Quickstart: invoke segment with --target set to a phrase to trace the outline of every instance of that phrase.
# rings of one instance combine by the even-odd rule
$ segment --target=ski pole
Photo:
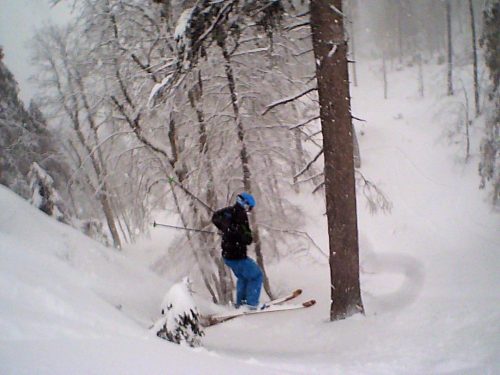
[[[220,233],[218,232],[212,231],[199,229],[183,227],[165,224],[153,222],[153,227],[157,227],[158,226],[181,230],[197,232],[201,233],[218,234]]]
[[[211,213],[215,212],[214,211],[210,206],[192,193],[180,183],[177,181],[172,177],[168,177],[168,180],[171,185],[175,184],[175,185],[179,187],[189,196],[198,202],[203,206]]]

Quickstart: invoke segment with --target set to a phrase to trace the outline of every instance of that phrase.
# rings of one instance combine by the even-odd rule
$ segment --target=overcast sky
[[[63,3],[51,8],[49,0],[0,0],[0,45],[2,45],[4,50],[4,61],[8,68],[14,75],[20,87],[20,96],[26,104],[34,94],[34,87],[28,80],[30,76],[36,73],[30,61],[31,53],[27,47],[27,43],[34,34],[36,29],[50,22],[61,24],[67,22],[71,17],[70,8]]]

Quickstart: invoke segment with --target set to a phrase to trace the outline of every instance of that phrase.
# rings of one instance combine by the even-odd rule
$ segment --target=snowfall
[[[174,263],[171,272],[161,276],[151,271],[151,260],[164,251],[177,233],[159,229],[152,230],[151,236],[120,252],[106,248],[73,229],[48,217],[4,187],[0,191],[0,374],[297,374],[500,374],[500,214],[493,210],[486,191],[477,189],[480,183],[477,171],[479,142],[483,117],[476,119],[471,128],[472,140],[471,157],[466,163],[464,136],[447,137],[463,114],[463,98],[459,91],[453,99],[445,96],[444,65],[425,69],[426,96],[422,99],[418,93],[416,67],[390,72],[389,98],[384,101],[379,62],[359,66],[357,87],[352,88],[354,115],[367,121],[356,123],[361,149],[363,175],[378,186],[392,203],[392,211],[372,214],[360,190],[358,194],[358,221],[360,237],[361,290],[366,313],[335,322],[329,322],[330,291],[328,261],[316,247],[269,264],[269,275],[275,290],[281,293],[299,288],[305,290],[297,302],[315,298],[318,304],[307,309],[243,317],[205,329],[202,346],[194,349],[159,339],[149,328],[159,317],[163,295],[184,275],[177,275]],[[329,251],[323,198],[304,187],[302,193],[286,198],[303,206],[305,221],[302,230],[307,231],[324,254]],[[205,294],[203,285],[192,286],[201,300]]]

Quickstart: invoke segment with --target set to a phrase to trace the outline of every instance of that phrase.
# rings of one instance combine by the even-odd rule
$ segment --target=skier
[[[236,203],[232,206],[227,207],[219,210],[214,213],[212,219],[213,224],[222,232],[222,255],[224,262],[233,272],[237,280],[236,307],[245,306],[252,310],[257,309],[259,305],[260,292],[262,287],[263,277],[262,271],[255,261],[247,256],[247,245],[252,244],[252,233],[249,225],[247,213],[251,211],[255,205],[255,199],[251,194],[244,192],[237,196]]]

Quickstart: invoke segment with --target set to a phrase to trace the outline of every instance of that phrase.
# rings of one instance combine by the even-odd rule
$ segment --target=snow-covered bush
[[[35,162],[33,162],[30,169],[28,176],[31,194],[30,203],[32,204],[48,215],[53,217],[62,222],[67,222],[60,207],[62,205],[60,197],[54,186],[54,182],[51,176]]]
[[[200,324],[199,315],[196,305],[192,296],[192,292],[189,279],[186,277],[179,283],[173,285],[165,296],[162,305],[162,314],[165,315],[164,322],[161,329],[157,332],[157,336],[172,342],[179,344],[186,344],[192,347],[196,347],[201,345],[201,338],[204,334]]]
[[[108,236],[107,236],[102,222],[96,219],[91,218],[86,220],[81,221],[76,227],[80,229],[84,234],[109,247],[111,244]]]

